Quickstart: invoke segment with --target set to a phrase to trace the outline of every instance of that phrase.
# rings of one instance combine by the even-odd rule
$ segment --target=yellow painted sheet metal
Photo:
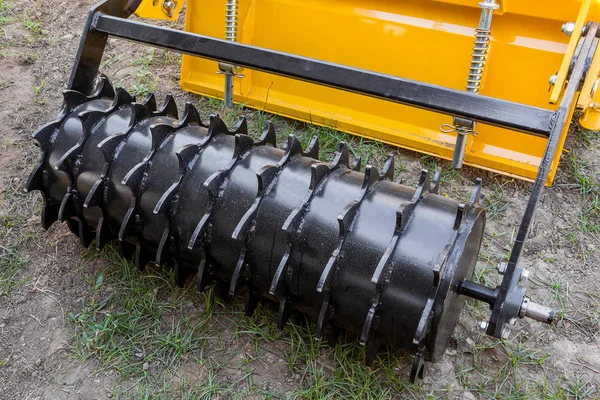
[[[583,0],[579,13],[575,22],[575,26],[570,38],[569,44],[562,61],[561,65],[556,75],[556,81],[552,89],[550,99],[550,103],[557,103],[567,80],[567,76],[570,65],[571,58],[575,51],[585,25],[588,20],[588,16],[592,2],[592,0]]]
[[[244,43],[389,74],[457,89],[464,91],[480,9],[477,1],[459,0],[327,0],[239,0],[238,40]],[[246,69],[244,78],[234,80],[234,101],[281,115],[317,124],[332,126],[347,132],[448,159],[452,157],[455,134],[440,132],[440,125],[452,123],[451,117],[321,86]],[[582,4],[575,0],[543,0],[514,1],[503,0],[493,18],[491,46],[480,94],[550,109],[557,107],[549,104],[549,77],[558,71],[568,48],[569,40],[561,31],[562,23],[577,20]],[[528,180],[534,179],[547,142],[544,138],[478,124],[478,136],[468,138],[465,164]],[[186,90],[218,98],[223,98],[223,76],[217,74],[218,67],[216,62],[184,55],[182,63],[181,85]],[[223,39],[225,30],[225,5],[223,0],[188,0],[185,30]],[[595,0],[586,13],[595,18]],[[552,168],[550,183],[556,170],[558,158]]]
[[[161,20],[176,20],[181,12],[185,0],[143,0],[136,10],[135,14],[141,18]]]

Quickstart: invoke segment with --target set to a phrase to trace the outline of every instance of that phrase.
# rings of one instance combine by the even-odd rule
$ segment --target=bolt
[[[488,326],[488,322],[484,321],[480,321],[478,325],[480,329],[485,330],[483,331],[487,330]]]
[[[549,80],[549,84],[552,86],[556,85],[557,79],[558,78],[556,74],[554,75],[552,75]]]
[[[501,338],[506,340],[507,339],[509,338],[511,332],[509,328],[508,327],[504,327],[502,331]]]
[[[600,83],[600,81],[598,80],[596,80],[593,85],[591,92],[591,94],[589,94],[593,97],[596,94],[598,87]]]
[[[497,269],[498,273],[502,275],[506,272],[508,263],[506,262],[502,262],[498,264]]]
[[[530,273],[529,270],[525,269],[524,269],[521,274],[519,281],[520,283],[525,284],[528,282]]]
[[[574,31],[575,27],[575,23],[573,22],[568,22],[564,24],[563,23],[561,31],[568,37],[570,37]]]
[[[163,0],[162,6],[163,12],[167,17],[171,18],[174,14],[175,8],[176,10],[177,5],[176,1],[170,0]]]
[[[496,3],[495,4],[496,0],[485,0],[483,1],[478,3],[479,7],[480,7],[485,10],[495,10],[500,8],[500,5]]]

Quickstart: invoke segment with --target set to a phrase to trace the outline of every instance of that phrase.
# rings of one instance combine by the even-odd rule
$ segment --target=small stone
[[[464,391],[462,394],[462,396],[460,398],[464,400],[476,400],[476,396],[472,393],[469,391]]]
[[[74,38],[74,35],[72,34],[67,34],[63,36],[62,39],[65,40],[70,40]]]
[[[145,362],[143,365],[143,370],[146,371],[149,369],[149,363]]]
[[[38,358],[35,362],[36,363],[34,363],[36,367],[39,367],[42,363],[43,362],[42,359]]]
[[[473,354],[476,352],[475,349],[475,343],[472,338],[467,338],[465,339],[459,339],[457,344],[459,349],[460,353],[468,353]]]
[[[6,326],[6,324],[5,323],[1,323],[0,325],[0,329],[7,327]]]
[[[112,398],[113,397],[112,393],[107,393],[107,398]]]

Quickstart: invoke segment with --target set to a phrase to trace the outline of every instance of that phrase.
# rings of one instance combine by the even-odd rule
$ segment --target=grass
[[[142,67],[139,67],[136,71],[135,83],[133,85],[131,90],[131,94],[135,96],[139,96],[142,98],[149,94],[155,92],[159,82],[159,79],[153,73]]]
[[[449,398],[450,388],[433,389],[423,383],[411,384],[407,380],[412,358],[405,353],[381,352],[371,368],[364,366],[365,348],[359,345],[354,335],[345,332],[336,345],[314,341],[315,324],[312,320],[298,319],[287,324],[283,330],[278,330],[274,323],[277,308],[268,303],[261,303],[251,318],[240,313],[240,299],[225,303],[216,295],[217,291],[213,284],[201,295],[196,294],[191,283],[183,288],[176,287],[171,271],[151,268],[142,274],[120,257],[113,246],[101,252],[87,250],[80,268],[89,288],[80,310],[69,312],[69,319],[77,334],[71,344],[74,356],[82,360],[92,358],[98,361],[100,371],[108,369],[117,371],[122,380],[113,389],[114,398],[166,399],[260,398],[277,399],[377,399],[387,398],[430,399]],[[546,379],[549,354],[532,349],[526,339],[519,337],[502,341],[482,337],[472,353],[454,353],[458,381],[461,388],[483,398],[524,398],[581,399],[593,398],[595,386],[580,376],[562,376],[559,381]],[[283,361],[277,370],[280,377],[292,376],[293,384],[266,384],[257,380],[265,366],[273,364],[268,354],[274,354]],[[184,365],[191,367],[192,375],[181,374]],[[558,284],[554,287],[558,296],[563,296],[562,288]],[[186,309],[189,304],[200,307],[200,311]],[[97,266],[91,274],[89,266],[92,262]],[[441,375],[440,379],[453,379]]]
[[[45,104],[45,103],[47,99],[43,96],[44,90],[47,86],[47,82],[45,78],[40,78],[39,83],[39,84],[33,86],[33,91],[34,95],[33,102],[41,105]]]
[[[40,22],[32,20],[26,12],[24,12],[22,16],[22,19],[23,25],[27,30],[33,34],[33,35],[38,36],[42,34],[42,25]]]
[[[571,170],[571,178],[575,183],[574,188],[578,190],[578,199],[581,210],[578,216],[578,224],[580,229],[584,232],[600,232],[600,174],[598,170],[597,160],[589,160],[578,155],[577,152],[572,152],[567,159]]]
[[[157,89],[160,79],[155,73],[156,68],[165,68],[172,65],[180,65],[181,56],[177,54],[163,50],[151,49],[147,50],[145,49],[136,57],[132,59],[131,64],[136,70],[134,80],[131,91],[132,95],[142,98],[151,93],[155,93]],[[102,65],[109,68],[114,63],[120,60],[121,56],[113,52],[109,52],[104,58]]]
[[[420,158],[420,162],[422,167],[430,171],[430,173],[434,173],[436,171],[440,171],[440,184],[452,182],[465,182],[459,171],[451,167],[451,162],[444,160],[431,156],[427,155]]]
[[[487,214],[488,220],[492,220],[496,218],[511,206],[511,201],[507,197],[505,190],[505,186],[512,182],[509,180],[504,180],[500,183],[497,179],[493,184],[487,186],[491,189],[491,193],[485,197],[485,203]]]
[[[408,357],[400,359],[392,353],[383,353],[371,370],[364,365],[364,348],[356,344],[355,337],[346,337],[335,348],[313,340],[314,323],[306,321],[287,325],[283,332],[275,328],[275,308],[261,303],[253,317],[244,317],[239,310],[239,304],[234,304],[238,310],[232,311],[216,295],[215,286],[211,287],[197,299],[191,284],[182,289],[175,286],[172,274],[168,271],[155,269],[140,273],[128,262],[119,257],[115,247],[108,247],[103,252],[87,251],[81,265],[82,270],[96,259],[107,260],[92,276],[85,274],[89,290],[78,311],[72,311],[67,315],[76,335],[71,344],[73,355],[80,360],[93,358],[99,361],[99,370],[116,370],[123,380],[134,379],[137,383],[129,390],[115,389],[116,398],[171,398],[177,393],[186,393],[182,398],[205,399],[225,396],[243,398],[251,394],[272,398],[320,399],[325,398],[375,399],[388,394],[408,393],[413,398],[417,398],[418,387],[407,384],[404,374],[398,374],[394,367],[402,363],[407,366]],[[261,364],[266,350],[274,345],[286,347],[280,354],[291,373],[299,377],[299,389],[288,394],[278,392],[254,383],[254,372]],[[176,376],[179,366],[187,362],[203,373],[202,384],[193,384],[183,379],[161,379],[163,375]],[[231,340],[253,343],[244,352],[242,357],[237,357],[241,347],[231,350],[227,344]],[[189,315],[181,305],[191,303],[202,305],[203,311]],[[223,334],[223,317],[232,321],[231,339]],[[239,378],[233,382],[226,376],[238,370]],[[323,360],[334,360],[329,365]]]
[[[0,297],[8,295],[22,285],[27,281],[22,276],[21,270],[27,262],[27,261],[20,257],[19,250],[15,247],[6,247],[0,245]]]
[[[11,20],[10,16],[9,15],[11,11],[11,6],[7,0],[0,0],[0,26],[4,25],[10,22]]]
[[[73,345],[73,351],[81,360],[94,356],[101,360],[101,368],[111,368],[119,372],[123,377],[136,376],[148,377],[149,365],[170,369],[176,368],[186,354],[201,348],[209,332],[204,320],[196,321],[189,318],[181,318],[175,315],[184,292],[175,287],[173,276],[156,273],[143,274],[132,268],[128,262],[120,258],[113,246],[100,253],[90,251],[84,259],[84,263],[96,257],[103,257],[107,259],[107,265],[90,284],[90,296],[84,300],[80,312],[69,312],[69,318],[78,335]]]
[[[567,246],[575,253],[582,262],[581,268],[590,267],[591,256],[600,246],[600,166],[595,158],[589,156],[588,152],[598,141],[598,133],[591,132],[581,128],[575,132],[575,144],[570,152],[565,156],[561,165],[564,175],[557,186],[564,188],[576,196],[576,203],[561,209],[557,214],[558,218],[563,214],[566,221],[566,226],[563,230],[563,236]]]

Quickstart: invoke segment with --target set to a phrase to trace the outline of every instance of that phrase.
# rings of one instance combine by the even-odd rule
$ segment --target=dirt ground
[[[211,293],[197,295],[190,284],[181,290],[173,286],[168,273],[152,270],[144,274],[130,273],[131,266],[119,259],[111,248],[101,253],[83,249],[64,224],[56,224],[45,232],[39,224],[40,194],[25,194],[22,187],[39,154],[30,134],[39,126],[54,118],[62,102],[61,93],[67,80],[90,1],[30,0],[0,2],[0,399],[209,398],[503,398],[598,399],[600,380],[600,155],[598,134],[573,129],[555,185],[544,193],[522,261],[532,272],[529,294],[536,301],[559,309],[559,321],[551,326],[519,321],[509,340],[500,341],[483,336],[476,324],[490,312],[482,304],[467,304],[452,342],[441,361],[427,366],[424,380],[414,385],[407,382],[411,359],[403,353],[382,354],[372,370],[363,366],[364,351],[352,336],[333,347],[310,340],[313,324],[289,324],[282,333],[275,328],[273,310],[264,306],[253,319],[242,316],[239,298],[225,303]],[[465,198],[476,175],[483,177],[489,220],[475,278],[490,285],[497,281],[495,266],[507,256],[531,185],[469,168],[457,173],[445,163],[414,153],[350,140],[351,145],[382,157],[388,151],[394,151],[409,184],[415,184],[421,167],[443,169],[442,191],[450,197]],[[111,41],[103,63],[103,70],[114,82],[141,95],[154,90],[159,99],[172,92],[180,106],[187,100],[198,104],[204,116],[221,104],[182,92],[178,85],[179,57],[165,52],[149,52],[127,43]],[[279,133],[312,134],[316,131],[335,138],[344,135],[276,118]],[[257,131],[265,115],[238,107],[233,112],[221,110],[231,120],[243,112]]]

